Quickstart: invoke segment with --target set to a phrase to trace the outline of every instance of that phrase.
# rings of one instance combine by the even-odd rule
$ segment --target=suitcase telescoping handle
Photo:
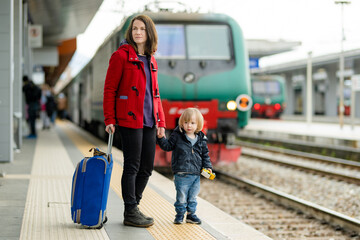
[[[107,157],[111,154],[113,142],[113,138],[114,134],[111,130],[111,128],[108,130],[110,131],[109,136],[108,142]]]

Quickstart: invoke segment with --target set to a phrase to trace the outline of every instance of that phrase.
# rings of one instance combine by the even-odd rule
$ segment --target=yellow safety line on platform
[[[155,239],[167,240],[180,239],[178,240],[189,239],[207,239],[205,240],[216,239],[205,230],[198,225],[188,224],[175,225],[173,222],[175,215],[175,211],[173,205],[171,204],[161,196],[149,187],[146,188],[143,194],[143,198],[139,207],[145,214],[154,218],[155,224],[147,229]],[[83,138],[74,133],[74,131],[69,131],[72,126],[71,124],[61,125],[63,130],[74,143],[79,150],[84,154],[88,154],[89,149],[94,146]],[[121,182],[122,168],[118,162],[114,160],[114,165],[111,180],[111,187],[121,199]]]
[[[43,240],[56,239],[60,240],[69,239],[109,239],[104,229],[98,230],[92,230],[86,229],[72,222],[70,211],[70,198],[72,175],[74,171],[74,167],[60,139],[54,130],[48,131],[39,131],[34,157],[23,218],[20,239],[33,240]]]
[[[4,174],[6,175],[2,178],[9,179],[30,179],[31,177],[31,175],[29,174]]]

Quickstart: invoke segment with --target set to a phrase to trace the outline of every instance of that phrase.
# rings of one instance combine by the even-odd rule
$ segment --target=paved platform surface
[[[113,148],[114,164],[107,209],[107,213],[109,220],[101,230],[88,230],[72,222],[70,214],[70,203],[71,181],[75,166],[83,157],[89,154],[88,150],[94,146],[106,149],[106,143],[101,142],[88,133],[67,122],[59,122],[56,127],[49,130],[39,131],[37,139],[24,139],[23,145],[20,152],[15,153],[15,160],[11,163],[0,163],[0,240],[25,239],[60,239],[181,239],[209,239],[270,240],[266,236],[220,210],[201,198],[198,199],[198,214],[204,222],[200,225],[188,224],[176,225],[172,223],[175,213],[173,205],[175,196],[175,189],[172,181],[155,172],[151,177],[140,206],[141,211],[155,218],[155,224],[149,228],[141,228],[127,227],[122,224],[123,216],[123,203],[121,197],[120,183],[122,168],[122,154],[120,150]]]
[[[259,119],[253,118],[255,119],[250,119],[249,124],[241,132],[245,134],[252,134],[265,135],[275,137],[284,137],[287,135],[289,137],[297,135],[298,136],[304,136],[304,139],[312,139],[317,142],[332,144],[337,144],[341,145],[349,142],[351,146],[356,148],[360,148],[360,125],[356,125],[353,127],[347,124],[341,128],[338,123],[324,122],[313,122],[309,124],[305,121],[293,120],[283,120]]]

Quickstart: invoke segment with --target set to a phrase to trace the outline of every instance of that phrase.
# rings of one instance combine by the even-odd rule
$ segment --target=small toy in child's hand
[[[201,175],[204,176],[204,177],[209,179],[212,180],[216,177],[215,173],[214,173],[207,169],[203,168],[201,172]]]

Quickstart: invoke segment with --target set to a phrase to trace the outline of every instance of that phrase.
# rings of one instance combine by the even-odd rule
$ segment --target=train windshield
[[[225,25],[187,25],[187,35],[186,35],[188,46],[188,51],[189,59],[206,59],[229,60],[231,59],[230,53],[229,28]]]
[[[185,59],[186,55],[185,50],[184,25],[156,25],[156,29],[158,34],[158,48],[156,54],[157,58],[168,58]]]
[[[156,56],[159,58],[196,59],[231,60],[230,43],[230,28],[226,25],[195,25],[191,24],[187,25],[175,25],[157,24],[156,27],[158,35],[158,48]]]
[[[252,81],[252,90],[255,95],[269,96],[269,95],[273,96],[278,95],[280,95],[280,91],[281,91],[279,82],[275,81]]]

